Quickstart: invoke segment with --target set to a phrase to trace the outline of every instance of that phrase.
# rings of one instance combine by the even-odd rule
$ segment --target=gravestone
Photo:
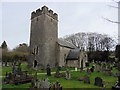
[[[85,83],[91,84],[90,83],[90,79],[88,75],[86,75],[84,76],[79,78],[76,80],[83,81]]]
[[[34,76],[35,81],[37,82],[37,71]]]
[[[81,69],[80,67],[80,73],[84,72],[83,71],[82,67]]]
[[[97,77],[96,76],[94,85],[97,86],[103,87],[103,82],[101,78],[99,77]]]
[[[42,88],[44,80],[45,79],[41,78],[38,83],[38,88]]]
[[[85,65],[87,67],[89,67],[89,62],[86,62]]]
[[[62,87],[58,81],[56,82],[55,83],[54,85],[53,83],[53,90],[62,90]]]
[[[111,68],[109,64],[106,68],[106,65],[104,69],[104,67],[102,67],[103,69],[102,70],[104,71],[102,71],[104,75],[106,75],[110,76],[114,74],[111,72]]]
[[[31,81],[31,85],[28,87],[33,88],[37,88],[36,85],[36,83],[34,77]]]
[[[77,71],[77,67],[75,67],[75,71]]]
[[[14,64],[12,68],[12,73],[15,74],[16,74],[16,68]]]
[[[92,66],[91,70],[90,68],[91,72],[94,72],[94,66]]]
[[[102,73],[104,74],[106,69],[106,65],[104,63],[102,66]]]
[[[100,65],[98,64],[96,64],[96,71],[99,72],[100,72]]]
[[[17,74],[19,75],[23,74],[20,72],[22,71],[21,64],[20,62],[18,65],[17,72]]]
[[[66,79],[69,80],[71,79],[71,75],[69,70],[67,70],[66,73]]]
[[[51,76],[51,71],[49,63],[47,66],[47,76]]]
[[[59,70],[60,69],[57,69],[55,74],[55,78],[56,76],[58,78],[60,73]]]
[[[118,80],[115,84],[115,85],[112,86],[112,89],[116,89],[114,90],[118,89],[116,90],[120,89],[120,77],[119,75]]]
[[[110,65],[110,63],[107,67],[108,70],[112,70]]]
[[[55,75],[54,76],[58,78],[63,77],[65,77],[65,74],[64,73],[60,73],[59,70],[60,69],[57,69]]]
[[[90,84],[90,80],[89,76],[86,75],[84,78],[83,82],[86,83]]]
[[[88,67],[87,69],[87,73],[90,74],[91,74],[91,71]]]
[[[40,81],[38,83],[38,88],[50,89],[51,85],[50,87],[50,82],[48,80],[50,79],[46,78],[48,79],[42,79],[44,78],[40,79]]]

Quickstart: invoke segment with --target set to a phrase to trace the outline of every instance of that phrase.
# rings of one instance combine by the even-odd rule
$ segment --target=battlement
[[[44,6],[40,9],[36,9],[38,10],[32,12],[31,15],[31,19],[32,19],[43,14],[45,14],[51,17],[56,20],[58,20],[58,15],[51,10],[52,9],[48,10],[48,7]]]

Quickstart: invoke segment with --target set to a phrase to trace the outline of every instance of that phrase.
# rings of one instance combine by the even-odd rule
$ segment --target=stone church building
[[[87,62],[87,54],[82,50],[81,50],[72,44],[66,41],[59,39],[58,38],[58,15],[51,10],[48,9],[48,7],[44,6],[42,8],[37,10],[33,12],[32,11],[31,18],[31,24],[30,41],[29,59],[28,64],[29,62],[29,68],[38,69],[46,69],[47,65],[50,65],[50,67],[62,66],[77,67],[85,67],[85,62]]]

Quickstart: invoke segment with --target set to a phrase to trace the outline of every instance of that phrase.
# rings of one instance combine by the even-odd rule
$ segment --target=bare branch
[[[117,23],[120,24],[120,22],[113,21],[109,19],[102,17],[104,19],[108,21],[113,23]]]
[[[118,8],[118,7],[110,5],[107,6],[114,8]]]
[[[111,0],[117,3],[119,3],[120,1]]]

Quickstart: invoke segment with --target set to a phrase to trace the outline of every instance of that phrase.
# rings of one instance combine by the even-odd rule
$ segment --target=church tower
[[[50,67],[54,67],[55,66],[57,62],[56,63],[57,59],[56,50],[57,45],[56,43],[58,39],[58,15],[51,10],[48,9],[48,7],[44,6],[42,8],[35,11],[31,13],[31,24],[30,41],[29,58],[29,65],[27,65],[31,68],[38,69],[46,69],[46,68],[49,63]]]

